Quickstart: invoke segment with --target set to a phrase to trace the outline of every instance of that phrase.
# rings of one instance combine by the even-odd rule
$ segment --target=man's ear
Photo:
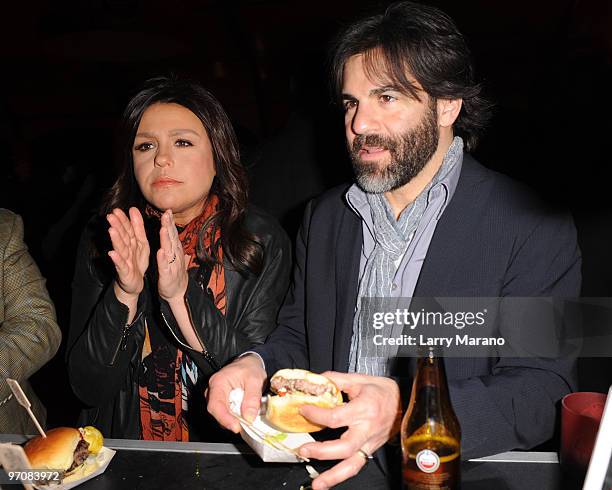
[[[453,125],[459,114],[462,106],[462,99],[437,99],[437,106],[438,124],[443,127],[449,127]]]

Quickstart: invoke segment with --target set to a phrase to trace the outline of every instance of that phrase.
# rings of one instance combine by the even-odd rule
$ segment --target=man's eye
[[[153,144],[148,142],[144,142],[146,143],[142,143],[135,146],[135,150],[143,152],[147,151],[153,148]]]
[[[385,103],[389,103],[394,101],[397,100],[396,98],[390,95],[386,94],[382,94],[380,97],[380,100]]]
[[[345,100],[344,103],[344,110],[347,111],[357,106],[357,102],[354,100]]]
[[[177,146],[182,147],[186,147],[193,146],[191,142],[187,140],[181,139],[180,139],[175,142],[176,147]]]

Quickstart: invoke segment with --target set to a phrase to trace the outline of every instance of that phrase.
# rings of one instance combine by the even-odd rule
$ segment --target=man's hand
[[[342,391],[348,394],[350,401],[343,405],[329,409],[312,406],[303,406],[299,412],[309,420],[331,428],[349,427],[342,435],[340,439],[322,442],[307,443],[300,447],[299,451],[302,456],[323,460],[342,459],[342,461],[315,479],[312,485],[313,490],[319,490],[331,487],[357,474],[366,463],[365,457],[357,451],[361,450],[370,455],[389,440],[399,430],[401,421],[401,402],[399,388],[393,379],[357,374],[349,374],[333,372],[322,373],[335,382]]]
[[[241,413],[243,417],[250,421],[254,420],[259,412],[264,384],[268,377],[259,356],[249,354],[239,358],[216,373],[210,378],[207,393],[208,403],[207,408],[210,414],[224,427],[236,433],[240,433],[240,423],[232,414],[229,409],[229,395],[232,389],[241,387],[244,391],[244,396],[241,408]]]

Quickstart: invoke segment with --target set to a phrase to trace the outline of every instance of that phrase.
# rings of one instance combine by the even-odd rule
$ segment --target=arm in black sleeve
[[[105,284],[96,276],[88,251],[89,237],[84,233],[79,244],[72,288],[72,300],[70,329],[67,348],[68,371],[71,385],[76,395],[88,406],[98,406],[112,399],[126,382],[131,359],[141,349],[144,332],[142,312],[144,306],[143,295],[139,298],[138,309],[134,320],[130,326],[126,325],[129,311],[115,296],[112,281]]]
[[[178,327],[167,302],[161,301],[161,311],[171,331],[189,354],[203,371],[209,373],[218,369],[241,353],[263,343],[272,330],[276,327],[278,311],[287,291],[291,259],[290,241],[284,232],[279,228],[262,239],[264,248],[264,264],[259,276],[242,277],[228,285],[226,271],[226,286],[236,288],[228,297],[228,317],[216,308],[212,295],[208,293],[205,285],[208,281],[197,280],[198,269],[191,269],[185,300],[191,321],[197,335],[206,350],[202,354],[188,346]],[[237,304],[229,305],[232,297]],[[229,316],[229,308],[233,308],[233,314]]]
[[[556,402],[576,386],[575,371],[575,358],[551,359],[525,358],[500,358],[493,367],[491,375],[461,380],[450,380],[449,385],[453,406],[462,426],[462,458],[473,458],[518,448],[528,449],[551,438],[555,428]],[[512,259],[508,267],[502,293],[504,297],[540,297],[573,298],[579,296],[581,279],[581,257],[572,220],[566,216],[553,216],[534,224],[516,244]]]
[[[252,350],[261,356],[265,364],[269,377],[281,368],[308,368],[309,364],[305,328],[305,282],[308,233],[312,209],[312,201],[306,207],[302,225],[296,238],[295,259],[292,281],[287,296],[278,316],[278,327],[272,333],[264,345],[258,347]]]

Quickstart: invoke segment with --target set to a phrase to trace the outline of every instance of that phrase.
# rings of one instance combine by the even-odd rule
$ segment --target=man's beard
[[[357,135],[354,140],[350,151],[350,155],[357,183],[362,190],[369,193],[382,193],[395,190],[411,181],[425,166],[436,151],[439,138],[439,130],[437,124],[437,113],[434,105],[424,116],[422,121],[417,127],[398,136],[384,136],[377,134]],[[364,146],[383,148],[389,151],[390,159],[389,163],[384,164],[379,161],[364,162],[360,157],[359,152]]]

